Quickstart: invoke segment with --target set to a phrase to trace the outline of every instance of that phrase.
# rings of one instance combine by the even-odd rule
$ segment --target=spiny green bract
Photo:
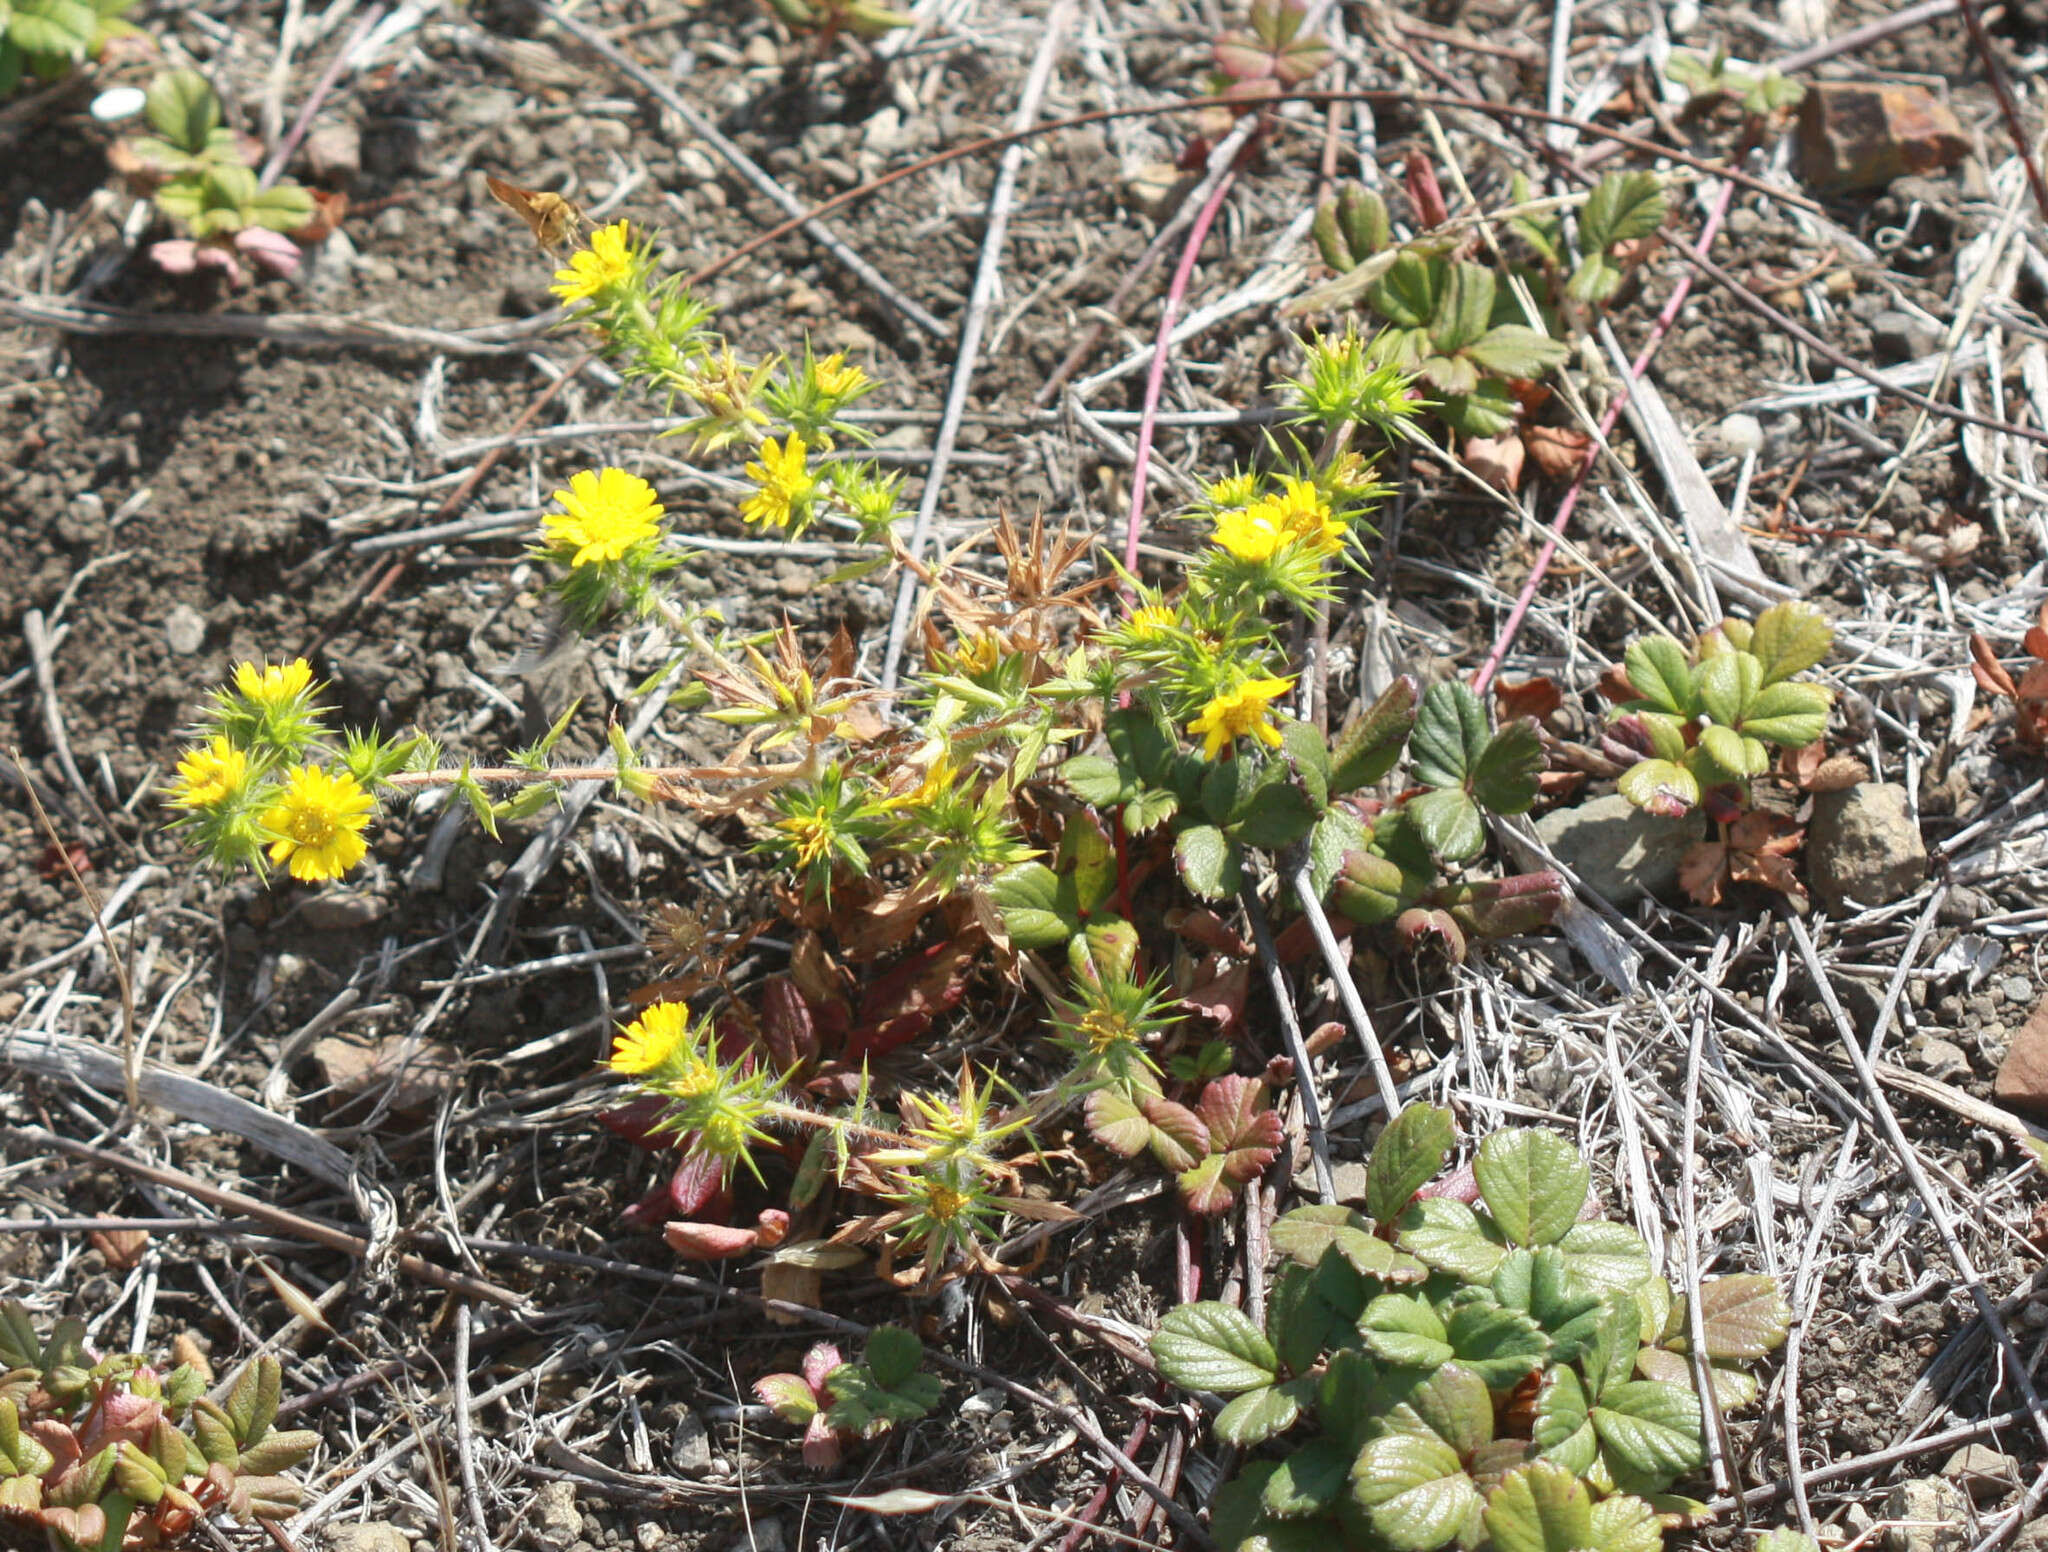
[[[1724,1411],[1753,1402],[1759,1385],[1743,1368],[1783,1342],[1790,1316],[1773,1278],[1731,1275],[1702,1283],[1697,1317],[1654,1269],[1644,1240],[1626,1225],[1586,1216],[1591,1171],[1568,1141],[1537,1129],[1502,1129],[1481,1142],[1470,1169],[1418,1195],[1442,1170],[1454,1138],[1447,1111],[1412,1105],[1385,1129],[1369,1165],[1364,1213],[1342,1205],[1301,1207],[1276,1221],[1270,1239],[1288,1262],[1271,1287],[1263,1329],[1234,1307],[1209,1301],[1171,1310],[1149,1344],[1161,1372],[1181,1385],[1230,1398],[1214,1421],[1219,1440],[1245,1450],[1279,1439],[1312,1418],[1318,1432],[1286,1440],[1284,1454],[1252,1461],[1215,1495],[1213,1529],[1224,1551],[1281,1544],[1423,1552],[1455,1543],[1468,1552],[1516,1552],[1537,1547],[1658,1552],[1665,1518],[1697,1507],[1669,1490],[1706,1459],[1692,1345]]]

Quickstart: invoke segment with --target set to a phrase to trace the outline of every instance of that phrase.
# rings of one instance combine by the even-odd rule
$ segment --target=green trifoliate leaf
[[[1023,949],[1049,948],[1065,943],[1080,926],[1070,893],[1063,897],[1061,878],[1044,864],[1034,861],[1015,865],[995,877],[989,891],[1013,945]]]
[[[1474,1161],[1474,1172],[1484,1203],[1496,1226],[1509,1241],[1528,1246],[1557,1243],[1571,1229],[1585,1203],[1590,1182],[1590,1170],[1572,1144],[1551,1133],[1531,1128],[1509,1128],[1490,1134],[1482,1143]]]
[[[1467,1533],[1481,1509],[1477,1492],[1454,1450],[1435,1437],[1396,1433],[1373,1440],[1361,1451],[1353,1468],[1353,1494],[1368,1512],[1373,1530],[1398,1552],[1430,1552]]]
[[[1611,1387],[1628,1380],[1643,1342],[1642,1319],[1638,1302],[1628,1293],[1610,1290],[1605,1295],[1604,1309],[1580,1357],[1588,1399],[1595,1402]]]
[[[1618,1494],[1603,1499],[1593,1506],[1590,1545],[1597,1552],[1661,1552],[1663,1544],[1662,1525],[1652,1505],[1633,1495]],[[1757,1543],[1756,1552],[1792,1552],[1792,1548],[1772,1548],[1770,1544],[1776,1532],[1767,1532]],[[1805,1545],[1801,1552],[1818,1552],[1812,1542],[1803,1537],[1795,1537]]]
[[[1412,1204],[1399,1218],[1396,1244],[1426,1265],[1473,1283],[1490,1281],[1507,1253],[1496,1232],[1464,1203],[1445,1197],[1423,1197]]]
[[[1598,1439],[1590,1424],[1588,1400],[1575,1369],[1562,1365],[1547,1371],[1539,1394],[1532,1429],[1532,1441],[1542,1454],[1577,1474],[1587,1469],[1598,1452]]]
[[[1833,626],[1819,610],[1808,604],[1786,601],[1763,611],[1754,622],[1748,649],[1758,660],[1765,685],[1778,683],[1823,661],[1832,648]]]
[[[1504,726],[1486,743],[1471,773],[1470,790],[1478,802],[1493,813],[1505,815],[1525,813],[1533,804],[1539,790],[1538,779],[1546,766],[1542,743],[1533,721],[1523,719]]]
[[[1489,330],[1463,348],[1462,355],[1482,368],[1503,377],[1534,380],[1569,357],[1569,349],[1566,345],[1524,325],[1504,324]]]
[[[1182,831],[1175,841],[1175,859],[1183,882],[1196,894],[1207,900],[1218,900],[1235,894],[1242,881],[1241,850],[1215,825],[1197,825]]]
[[[1427,1433],[1447,1443],[1462,1459],[1493,1439],[1494,1409],[1487,1385],[1473,1369],[1454,1359],[1431,1370],[1391,1369],[1382,1374],[1383,1426],[1394,1430]]]
[[[1465,862],[1476,856],[1484,849],[1485,837],[1483,818],[1477,804],[1459,787],[1431,790],[1409,801],[1406,809],[1431,851],[1445,862]]]
[[[1696,716],[1699,708],[1691,667],[1684,647],[1668,636],[1648,636],[1633,641],[1627,649],[1625,659],[1626,672],[1630,684],[1651,709],[1661,711],[1683,720]]]
[[[1823,736],[1832,702],[1831,692],[1823,686],[1803,681],[1783,681],[1765,686],[1753,699],[1740,727],[1748,736],[1792,748],[1801,748]]]
[[[1370,1352],[1381,1361],[1395,1366],[1432,1371],[1458,1355],[1447,1339],[1445,1324],[1428,1302],[1418,1297],[1396,1294],[1381,1294],[1368,1304],[1358,1322],[1358,1329]]]
[[[1746,651],[1727,651],[1707,658],[1695,670],[1701,708],[1716,723],[1732,729],[1742,722],[1763,683],[1763,670],[1758,660]]]
[[[1460,1364],[1471,1369],[1491,1391],[1507,1391],[1543,1364],[1551,1345],[1527,1314],[1500,1305],[1487,1289],[1471,1288],[1454,1293],[1443,1311],[1446,1334]]]
[[[1630,1381],[1607,1387],[1589,1414],[1620,1488],[1655,1492],[1704,1462],[1700,1405],[1690,1389],[1652,1381]]]
[[[1657,175],[1644,171],[1606,174],[1596,185],[1578,217],[1581,243],[1586,250],[1605,250],[1621,242],[1636,240],[1653,235],[1661,226],[1666,216],[1666,200]]]
[[[1367,1166],[1365,1210],[1377,1222],[1391,1222],[1403,1211],[1415,1193],[1440,1172],[1456,1139],[1451,1114],[1443,1108],[1419,1103],[1407,1106],[1380,1132]]]
[[[1262,1386],[1239,1395],[1219,1412],[1213,1425],[1216,1436],[1226,1443],[1243,1448],[1252,1447],[1284,1432],[1299,1419],[1302,1408],[1304,1381],[1294,1381],[1286,1384]]]
[[[1319,1513],[1333,1506],[1345,1489],[1355,1453],[1345,1448],[1341,1441],[1327,1437],[1315,1439],[1280,1463],[1278,1469],[1267,1478],[1260,1500],[1265,1512],[1279,1518],[1296,1518]]]
[[[1127,800],[1129,792],[1124,774],[1113,761],[1100,756],[1084,755],[1069,759],[1060,767],[1060,776],[1069,789],[1084,801],[1099,806],[1106,806]]]
[[[1148,1345],[1162,1373],[1185,1388],[1235,1394],[1275,1383],[1279,1359],[1263,1333],[1240,1310],[1212,1301],[1180,1306],[1168,1312]]]
[[[1319,1204],[1293,1209],[1276,1220],[1270,1232],[1271,1247],[1302,1265],[1315,1268],[1332,1248],[1359,1272],[1391,1284],[1422,1282],[1428,1271],[1419,1261],[1373,1233],[1370,1223],[1360,1214],[1340,1204]]]
[[[1619,793],[1635,806],[1660,817],[1680,817],[1698,805],[1701,789],[1697,777],[1684,766],[1669,760],[1654,759],[1640,761],[1624,773],[1617,783]]]
[[[1540,1461],[1510,1472],[1488,1498],[1483,1516],[1495,1552],[1576,1552],[1591,1545],[1592,1498],[1574,1474],[1554,1462]]]
[[[1393,768],[1417,720],[1417,688],[1414,679],[1404,675],[1397,678],[1339,737],[1333,750],[1329,789],[1332,794],[1342,794],[1379,781]]]
[[[1425,695],[1410,742],[1415,782],[1438,788],[1461,787],[1483,754],[1489,734],[1485,709],[1476,694],[1461,681],[1451,680],[1433,685]]]

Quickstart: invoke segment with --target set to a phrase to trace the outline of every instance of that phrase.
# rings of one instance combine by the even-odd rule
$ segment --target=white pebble
[[[1764,432],[1760,422],[1756,417],[1746,414],[1735,414],[1727,417],[1720,425],[1719,430],[1721,441],[1728,452],[1736,456],[1746,456],[1760,451],[1764,441]]]
[[[89,112],[99,122],[114,122],[131,117],[143,111],[146,104],[146,96],[142,90],[133,86],[116,86],[103,91],[91,101]]]

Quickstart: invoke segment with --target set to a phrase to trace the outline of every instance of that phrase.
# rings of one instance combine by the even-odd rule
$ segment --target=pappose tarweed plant
[[[1201,994],[1254,952],[1218,914],[1270,868],[1335,910],[1387,939],[1461,957],[1472,940],[1541,928],[1561,899],[1553,875],[1479,876],[1486,814],[1527,810],[1544,757],[1533,723],[1498,726],[1466,686],[1398,680],[1333,738],[1299,715],[1310,682],[1288,649],[1298,617],[1332,601],[1340,568],[1364,573],[1380,448],[1413,433],[1416,391],[1350,332],[1305,338],[1300,375],[1275,386],[1288,414],[1257,464],[1217,479],[1183,516],[1199,546],[1179,573],[1140,578],[1094,561],[1094,544],[999,516],[979,539],[941,559],[912,558],[898,538],[898,481],[852,455],[866,435],[846,412],[878,385],[840,354],[745,357],[630,226],[596,229],[556,274],[556,292],[627,382],[685,413],[676,434],[746,470],[733,515],[767,535],[829,527],[872,550],[827,582],[905,565],[927,589],[903,682],[885,696],[846,631],[809,650],[790,625],[751,635],[672,597],[667,576],[685,555],[659,491],[627,468],[584,469],[557,491],[532,540],[571,631],[647,621],[672,655],[635,693],[732,730],[715,769],[648,765],[615,722],[608,767],[555,763],[574,705],[537,744],[487,768],[447,763],[429,739],[333,733],[307,664],[245,665],[216,696],[168,794],[179,822],[217,865],[281,866],[308,883],[348,873],[383,807],[415,788],[452,787],[487,829],[540,812],[564,783],[608,773],[624,797],[686,803],[700,822],[741,826],[766,866],[760,888],[714,916],[682,903],[660,907],[648,935],[661,978],[617,1033],[607,1064],[627,1093],[606,1124],[674,1160],[673,1177],[633,1211],[686,1257],[764,1252],[790,1276],[863,1264],[906,1284],[988,1267],[1011,1224],[1072,1216],[1036,1184],[1042,1139],[1157,1163],[1192,1213],[1222,1213],[1284,1142],[1267,1083],[1287,1079],[1248,1041],[1243,1001]],[[1037,1068],[1014,1048],[938,1087],[906,1083],[887,1059],[1004,982],[1033,991],[1043,1011]],[[764,929],[790,943],[788,967],[738,984],[733,968]]]
[[[375,793],[416,753],[422,741],[351,733],[337,740],[320,705],[310,665],[298,659],[282,664],[240,663],[229,683],[216,690],[194,741],[180,759],[165,800],[181,813],[174,823],[219,868],[282,866],[293,879],[316,884],[340,878],[356,866],[368,851],[367,831],[379,808]]]

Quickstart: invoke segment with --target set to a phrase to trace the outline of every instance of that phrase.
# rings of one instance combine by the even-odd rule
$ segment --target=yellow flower
[[[568,268],[557,271],[551,291],[566,304],[587,300],[631,279],[633,266],[628,222],[623,220],[593,231],[588,247],[571,254]]]
[[[284,665],[259,667],[246,661],[235,668],[235,686],[243,697],[265,711],[273,710],[304,692],[311,682],[311,668],[302,657]]]
[[[209,744],[192,747],[179,762],[171,803],[176,806],[191,808],[211,807],[241,790],[247,781],[247,760],[243,751],[233,746],[226,737],[216,737]]]
[[[565,510],[544,516],[543,531],[550,543],[574,548],[572,567],[620,559],[635,546],[658,536],[664,509],[649,482],[615,467],[598,472],[580,471],[572,477],[569,490],[557,490],[552,496]]]
[[[1269,500],[1220,513],[1216,519],[1212,540],[1236,559],[1251,563],[1267,561],[1296,537],[1283,523],[1283,514],[1275,502]]]
[[[1239,472],[1206,486],[1207,497],[1218,509],[1249,505],[1257,495],[1258,475],[1250,472]]]
[[[809,869],[827,855],[834,837],[831,821],[824,815],[809,813],[793,815],[777,821],[775,827],[791,837],[795,844],[798,867]]]
[[[335,773],[311,764],[298,766],[288,774],[282,795],[262,816],[262,827],[274,836],[269,849],[272,862],[288,863],[291,877],[305,881],[321,881],[340,877],[359,862],[368,848],[362,834],[373,806],[370,796],[347,771]]]
[[[843,352],[836,352],[824,360],[812,363],[812,376],[819,392],[827,398],[841,399],[853,396],[867,386],[868,381],[863,370],[856,365],[847,365]]]
[[[1174,608],[1163,603],[1143,606],[1133,612],[1127,622],[1127,630],[1131,638],[1137,640],[1147,640],[1157,637],[1177,623],[1178,617]]]
[[[748,523],[787,528],[795,517],[806,516],[817,480],[806,472],[807,450],[802,438],[792,431],[779,449],[773,437],[764,440],[759,450],[760,461],[747,464],[745,473],[760,486],[756,493],[741,504],[741,515]]]
[[[1278,747],[1283,740],[1269,718],[1270,703],[1293,687],[1293,679],[1267,678],[1250,681],[1213,697],[1187,728],[1188,733],[1204,735],[1204,757],[1212,761],[1238,736],[1251,735],[1269,747]]]
[[[690,1033],[690,1015],[685,1003],[663,1002],[651,1005],[635,1020],[618,1032],[608,1064],[614,1072],[636,1076],[651,1073],[667,1067]]]
[[[1344,545],[1347,529],[1333,514],[1323,493],[1311,482],[1283,476],[1284,494],[1268,498],[1258,505],[1272,510],[1280,526],[1291,537],[1304,543],[1311,552],[1323,558],[1338,553]]]

